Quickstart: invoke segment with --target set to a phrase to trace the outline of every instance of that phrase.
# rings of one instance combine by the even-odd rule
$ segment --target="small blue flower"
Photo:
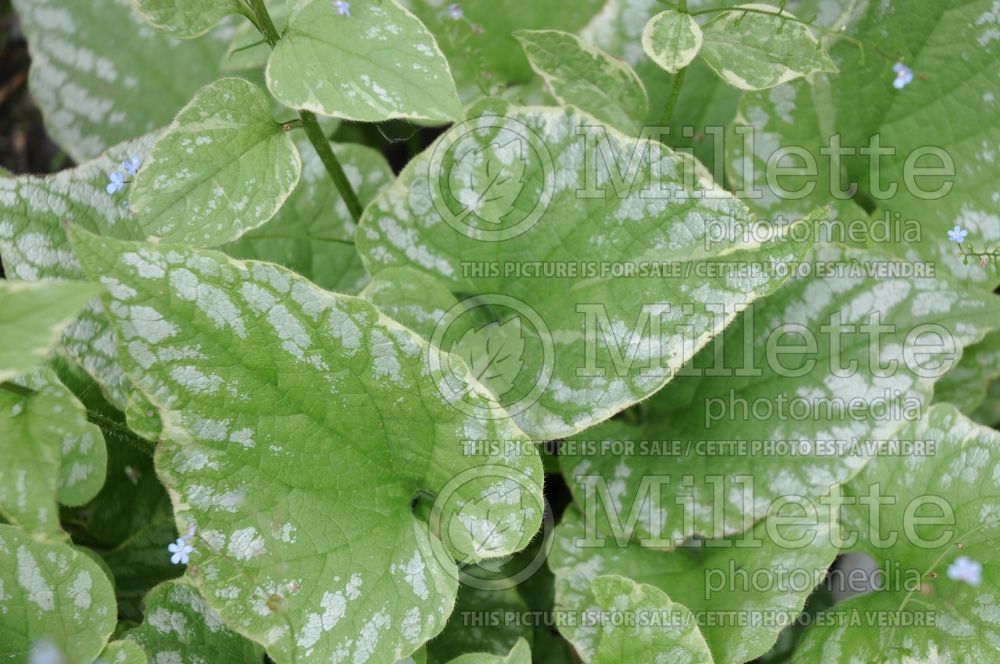
[[[132,176],[136,175],[141,165],[141,159],[137,156],[132,156],[123,162],[122,166],[128,175]]]
[[[964,242],[968,232],[967,230],[956,224],[953,228],[948,230],[948,236],[949,240],[958,243]]]
[[[893,67],[896,76],[893,82],[893,87],[897,89],[902,89],[914,81],[914,74],[911,69],[901,62],[897,62]]]
[[[346,0],[337,0],[334,2],[334,6],[340,16],[350,16],[350,3]]]
[[[454,3],[448,6],[448,13],[451,19],[456,21],[460,20],[464,17],[464,13],[460,5],[456,3]]]
[[[179,537],[176,542],[168,545],[168,550],[172,555],[170,559],[172,564],[187,564],[189,560],[189,555],[194,552],[194,547],[188,543],[186,537]]]
[[[949,567],[947,571],[948,578],[953,580],[965,582],[972,586],[977,587],[981,584],[982,578],[982,564],[966,556],[958,556]]]
[[[106,188],[107,194],[112,195],[123,189],[125,185],[125,176],[119,172],[112,172],[109,176],[109,182]]]

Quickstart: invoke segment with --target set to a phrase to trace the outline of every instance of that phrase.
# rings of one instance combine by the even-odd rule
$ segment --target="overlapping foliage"
[[[51,136],[77,164],[52,175],[0,177],[0,453],[0,659],[44,662],[386,662],[502,662],[991,661],[998,658],[1000,500],[1000,360],[1000,210],[993,159],[1000,140],[1000,11],[993,0],[821,1],[731,5],[715,0],[506,1],[502,0],[13,0],[32,58],[30,88]],[[845,554],[861,554],[884,574],[844,593]],[[409,131],[405,159],[389,131]]]

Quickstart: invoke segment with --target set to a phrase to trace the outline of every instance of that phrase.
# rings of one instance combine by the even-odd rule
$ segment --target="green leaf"
[[[89,547],[86,551],[95,552],[114,580],[120,619],[142,620],[142,599],[156,583],[179,576],[184,569],[170,563],[165,547],[177,537],[169,496],[156,477],[152,459],[153,444],[138,438],[127,429],[122,415],[103,399],[95,383],[74,365],[61,361],[56,366],[59,376],[94,416],[101,418],[107,449],[107,473],[99,473],[104,485],[93,499],[77,508],[62,510],[61,520],[76,542]]]
[[[986,401],[990,386],[1000,378],[1000,331],[993,331],[980,342],[965,349],[959,363],[941,379],[935,387],[934,402],[947,402],[954,405],[965,414],[970,415]]]
[[[0,657],[13,661],[28,661],[28,655],[34,644],[46,641],[63,653],[66,664],[90,664],[103,649],[115,626],[114,593],[110,582],[98,566],[85,555],[64,544],[35,541],[17,527],[0,524],[0,585],[4,589],[0,599]]]
[[[91,284],[66,282],[62,283],[46,282],[33,283],[13,282],[0,280],[0,336],[3,340],[3,345],[0,349],[0,383],[43,364],[58,343],[64,331],[75,319],[82,308],[100,293],[100,288]]]
[[[570,6],[562,2],[525,2],[521,0],[464,0],[459,4],[463,17],[457,21],[449,11],[450,3],[438,3],[425,0],[407,0],[402,3],[417,16],[434,35],[441,49],[447,57],[462,100],[470,103],[485,93],[501,94],[506,88],[526,84],[533,78],[532,68],[514,36],[515,32],[526,30],[557,30],[575,34],[600,8],[603,0],[578,0]]]
[[[144,159],[155,136],[151,135],[113,147],[100,157],[74,168],[44,177],[25,175],[10,179],[0,179],[0,256],[9,279],[36,281],[43,279],[78,280],[86,278],[69,247],[63,222],[68,221],[98,234],[137,240],[141,235],[134,218],[124,206],[124,193],[109,195],[105,189],[111,172],[121,171],[122,162],[132,157]],[[70,356],[93,376],[110,402],[120,410],[126,407],[130,388],[118,362],[113,335],[99,302],[95,299],[67,329],[63,337],[63,346]]]
[[[977,410],[970,417],[978,423],[996,428],[996,424],[1000,424],[1000,381],[996,381],[990,386],[987,392],[987,397]]]
[[[154,28],[171,36],[181,39],[191,39],[207,33],[228,15],[247,12],[246,6],[235,0],[131,0],[136,9]]]
[[[57,501],[71,505],[79,505],[94,497],[104,483],[107,459],[104,441],[99,429],[88,422],[84,408],[49,369],[41,369],[17,378],[16,383],[27,390],[24,395],[0,388],[0,456],[5,460],[0,470],[0,512],[11,523],[34,533],[55,535],[60,533]]]
[[[751,531],[739,537],[693,541],[671,552],[643,545],[638,537],[618,543],[610,535],[608,520],[598,512],[596,519],[584,517],[580,509],[591,510],[590,504],[583,500],[567,511],[556,531],[556,541],[549,562],[556,576],[556,609],[581,619],[594,604],[592,589],[601,574],[619,574],[642,584],[649,584],[677,599],[683,612],[692,611],[692,628],[700,630],[716,662],[746,662],[769,651],[783,627],[794,622],[812,589],[823,579],[838,550],[832,543],[830,515],[814,505],[810,514],[808,499],[796,498],[783,516],[784,522],[773,516],[756,524]],[[587,661],[599,661],[596,627],[580,620],[577,624],[566,622],[559,628]],[[789,521],[789,511],[795,519],[805,514],[803,522]],[[742,579],[756,579],[751,585]]]
[[[773,5],[761,4],[745,4],[728,11],[717,14],[702,27],[704,39],[700,54],[713,70],[729,84],[741,90],[758,90],[770,88],[792,80],[818,72],[836,72],[837,68],[816,37],[808,27],[793,16]]]
[[[533,449],[511,456],[466,457],[459,442],[474,439],[516,439],[523,434],[507,422],[484,422],[468,417],[446,401],[424,368],[425,345],[408,330],[383,317],[365,300],[323,292],[292,272],[264,263],[239,263],[221,254],[172,246],[123,243],[74,231],[74,249],[89,274],[116,277],[128,289],[113,289],[108,301],[128,374],[160,410],[165,432],[156,457],[157,472],[171,492],[180,532],[195,528],[191,566],[198,589],[231,628],[264,645],[275,662],[330,658],[341,646],[358,659],[392,660],[412,652],[441,629],[455,599],[457,570],[451,557],[474,561],[483,555],[502,556],[526,545],[541,520],[541,465]],[[433,535],[410,509],[416,496],[440,494],[431,512]],[[453,521],[467,519],[457,539]]]
[[[476,656],[498,656],[500,660],[521,641],[528,647],[532,636],[530,625],[509,619],[525,616],[529,608],[514,587],[497,590],[482,589],[462,584],[459,588],[455,606],[443,631],[427,644],[428,664],[436,664],[453,661],[467,653],[480,653]]]
[[[826,158],[814,159],[816,139],[832,122],[830,76],[815,75],[807,80],[797,80],[762,92],[742,94],[736,116],[726,135],[725,151],[727,180],[740,199],[765,218],[778,219],[780,214],[795,219],[822,204],[831,206],[824,232],[831,241],[863,246],[867,235],[876,231],[869,215],[848,193],[833,193],[827,183],[839,175],[839,167]],[[752,128],[752,135],[748,135],[747,128]]]
[[[383,269],[407,267],[423,273],[461,301],[458,307],[438,312],[431,306],[418,317],[434,321],[430,338],[437,348],[449,349],[468,328],[520,318],[525,339],[524,366],[512,390],[499,400],[534,439],[553,439],[582,430],[659,390],[670,378],[669,374],[726,325],[746,303],[775,290],[784,280],[771,266],[804,254],[808,243],[793,243],[777,235],[765,243],[745,242],[736,234],[710,247],[709,231],[750,224],[745,207],[711,182],[690,158],[675,154],[654,141],[630,138],[573,110],[507,107],[471,120],[448,133],[406,167],[397,181],[367,208],[356,240],[367,269],[378,280]],[[511,207],[477,206],[482,179],[465,177],[467,160],[480,153],[479,162],[502,164],[507,172],[522,170],[506,165],[518,153],[524,160],[521,193]],[[744,261],[764,267],[760,281],[721,276],[727,261]],[[600,160],[592,148],[598,142],[607,160],[632,160],[633,172],[616,162],[625,173],[589,170]],[[601,265],[650,268],[649,278],[619,278]],[[553,278],[520,267],[566,271]],[[648,322],[663,313],[659,338]],[[406,298],[386,295],[380,298],[403,304]],[[483,171],[499,180],[504,171]],[[723,314],[707,315],[716,304]]]
[[[94,158],[110,147],[168,124],[179,108],[186,104],[200,87],[218,78],[218,66],[226,47],[225,35],[221,32],[193,42],[179,43],[165,35],[151,31],[141,16],[124,0],[14,0],[21,28],[28,40],[32,60],[29,81],[32,98],[44,115],[47,133],[78,163]]]
[[[95,664],[147,664],[148,660],[145,653],[137,643],[127,640],[117,640],[109,643],[103,651]]]
[[[587,482],[576,478],[592,475],[604,478],[607,491],[594,506],[603,513],[613,510],[619,518],[611,521],[614,536],[651,538],[660,547],[677,546],[693,535],[717,538],[745,531],[784,495],[816,498],[859,472],[873,456],[881,440],[891,440],[904,423],[918,417],[931,402],[934,385],[962,350],[1000,325],[1000,303],[995,296],[962,289],[944,279],[868,271],[892,269],[893,263],[880,254],[827,246],[816,250],[799,275],[772,296],[749,306],[740,320],[712,342],[665,388],[644,404],[640,422],[608,421],[577,437],[559,457],[562,468],[579,503],[590,498]],[[671,478],[660,490],[664,506],[691,500],[691,510],[667,509],[629,525],[629,511],[644,499],[651,477]],[[603,441],[631,441],[631,449],[609,448]]]
[[[323,288],[348,293],[357,293],[369,280],[354,245],[356,225],[315,150],[300,140],[299,149],[303,157],[302,180],[275,218],[261,228],[251,231],[235,242],[221,247],[224,252],[237,258],[275,262],[304,276]],[[366,205],[395,178],[383,155],[370,148],[353,144],[335,144],[333,148],[362,204]]]
[[[450,660],[449,664],[531,664],[532,660],[530,647],[527,641],[520,639],[517,642],[506,656],[483,653],[476,653],[466,654]]]
[[[689,66],[669,127],[670,132],[662,137],[663,142],[675,149],[687,149],[708,168],[718,182],[724,182],[721,160],[716,158],[722,138],[717,132],[732,121],[741,92],[724,83],[702,59],[696,58]],[[656,0],[607,0],[603,9],[580,31],[583,39],[628,62],[637,72],[648,91],[652,112],[647,120],[652,125],[660,125],[663,111],[673,87],[673,77],[664,75],[664,70],[647,56],[641,44],[644,27],[655,14],[663,10],[663,4]],[[724,4],[719,0],[689,1],[691,11],[712,8]]]
[[[833,77],[816,77],[811,90],[769,101],[767,93],[746,95],[743,115],[757,133],[758,160],[790,150],[809,152],[820,167],[815,196],[828,199],[850,196],[871,210],[873,218],[905,224],[906,233],[868,233],[867,242],[913,262],[932,265],[974,285],[992,290],[1000,281],[992,267],[984,270],[975,259],[964,265],[956,244],[948,240],[947,231],[957,225],[968,231],[967,243],[978,249],[1000,243],[1000,225],[997,220],[991,146],[1000,142],[1000,114],[993,112],[997,103],[995,75],[1000,58],[1000,40],[992,38],[995,20],[991,1],[922,3],[911,6],[875,3],[854,4],[830,25],[838,34],[823,38],[841,73]],[[912,69],[915,79],[902,89],[894,89],[896,59]],[[827,175],[832,157],[820,151],[843,150],[841,178],[832,182]],[[950,63],[963,62],[963,73],[958,77]],[[831,3],[825,12],[839,8]],[[867,45],[862,51],[855,42]]]
[[[858,535],[857,547],[872,556],[884,574],[881,589],[841,602],[819,616],[823,618],[807,630],[795,656],[798,661],[850,662],[863,661],[993,661],[1000,657],[1000,648],[994,638],[996,597],[1000,589],[997,549],[1000,539],[1000,496],[995,476],[1000,460],[1000,433],[973,423],[948,404],[931,407],[922,420],[909,424],[899,435],[902,440],[936,442],[933,453],[879,456],[847,485],[845,494],[856,498],[882,496],[876,512],[856,501],[845,508],[851,533]],[[956,575],[962,558],[981,565],[981,577]],[[846,621],[860,621],[851,628]]]
[[[603,575],[593,579],[583,605],[599,623],[588,630],[588,634],[575,644],[586,661],[596,664],[615,664],[622,662],[683,661],[712,662],[712,657],[690,611],[680,604],[672,601],[663,591],[652,585],[640,584],[618,575]]]
[[[453,192],[457,192],[458,201],[464,206],[463,214],[470,214],[497,226],[504,222],[503,216],[510,212],[525,186],[524,176],[526,159],[524,141],[513,139],[505,144],[493,144],[468,151],[454,166],[449,175],[449,184]]]
[[[223,662],[235,664],[260,662],[263,654],[259,647],[227,628],[218,613],[210,607],[191,584],[183,580],[164,582],[154,588],[145,599],[145,619],[140,626],[127,632],[124,638],[138,643],[151,662],[165,661],[180,652],[180,662]]]
[[[478,328],[469,328],[450,349],[450,353],[462,359],[471,371],[475,380],[487,386],[496,395],[501,397],[512,390],[517,376],[524,366],[525,339],[520,318],[514,318],[502,323],[493,322]]]
[[[426,339],[431,339],[435,328],[444,313],[459,303],[456,297],[439,281],[427,274],[411,268],[388,268],[378,272],[360,295],[375,304],[380,310]]]
[[[666,10],[652,17],[646,24],[642,33],[642,46],[647,55],[662,68],[671,73],[676,73],[690,64],[701,49],[703,41],[703,35],[700,27],[691,15],[672,10]]]
[[[266,72],[268,88],[279,101],[290,107],[351,120],[375,122],[395,118],[449,122],[461,117],[462,110],[448,64],[433,37],[419,20],[393,0],[352,4],[349,16],[341,16],[328,0],[302,0],[289,6],[288,26],[269,59]]]
[[[648,110],[648,99],[642,82],[628,64],[583,41],[574,35],[556,30],[520,31],[513,34],[522,46],[535,72],[543,78],[549,91],[562,104],[575,106],[590,113],[603,122],[619,128],[628,133],[637,133],[644,123]]]
[[[288,133],[272,118],[270,101],[264,91],[244,79],[226,78],[206,86],[179,113],[171,126],[159,136],[138,176],[131,194],[131,204],[140,227],[150,240],[187,243],[197,246],[213,246],[234,240],[272,218],[298,183],[301,171],[301,162],[297,148]]]

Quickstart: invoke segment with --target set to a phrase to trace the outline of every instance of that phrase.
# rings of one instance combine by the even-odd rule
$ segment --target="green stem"
[[[302,110],[300,114],[301,122],[308,138],[317,152],[327,171],[345,202],[354,221],[359,223],[363,208],[340,163],[332,149],[313,112]],[[254,23],[272,49],[279,41],[280,37],[268,12],[263,0],[249,0],[255,17]]]
[[[151,451],[152,443],[134,433],[127,427],[116,421],[109,418],[98,412],[86,409],[87,421],[99,427],[105,436],[116,435],[143,452],[149,453]],[[4,382],[0,384],[0,389],[22,397],[29,398],[36,394],[35,390],[10,382]]]
[[[0,384],[0,389],[2,389],[13,394],[24,397],[29,397],[35,393],[35,391],[12,382],[4,382]]]
[[[666,103],[661,121],[661,126],[668,126],[679,98],[680,92],[685,80],[687,71],[687,66],[679,70],[675,75],[669,97]]]
[[[317,152],[327,171],[345,202],[351,215],[355,222],[359,222],[362,216],[363,208],[329,142],[313,113],[304,110],[299,113],[308,138]]]
[[[263,0],[249,0],[255,19],[255,25],[267,42],[272,48],[276,45],[280,38]]]

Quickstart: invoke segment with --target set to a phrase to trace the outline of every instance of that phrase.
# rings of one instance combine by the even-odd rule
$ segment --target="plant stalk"
[[[363,207],[321,128],[314,113],[303,110],[299,113],[302,126],[344,201],[354,221],[359,222],[363,211]],[[277,44],[280,38],[263,0],[249,0],[255,18],[254,23],[272,49]]]
[[[687,67],[683,67],[675,74],[669,97],[666,103],[661,121],[661,126],[668,126],[676,106],[686,75]]]

